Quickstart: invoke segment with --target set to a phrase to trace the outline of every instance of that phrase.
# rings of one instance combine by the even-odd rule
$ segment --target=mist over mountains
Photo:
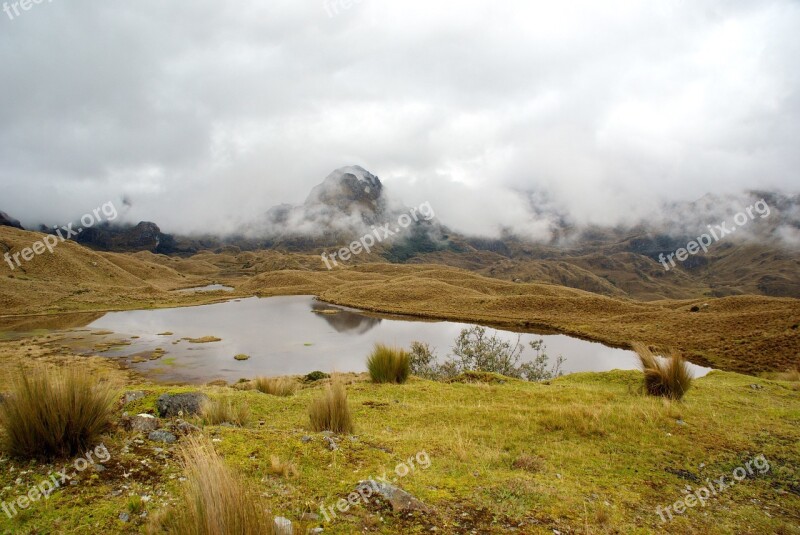
[[[631,224],[605,225],[583,225],[540,193],[520,192],[528,206],[522,226],[500,226],[483,233],[462,232],[440,217],[440,207],[427,202],[417,208],[404,206],[378,176],[358,165],[337,168],[311,190],[303,203],[271,205],[257,218],[228,233],[217,230],[210,219],[207,234],[183,235],[164,232],[156,222],[103,222],[74,237],[77,242],[104,251],[148,251],[171,255],[189,255],[204,251],[254,251],[264,249],[317,254],[334,252],[366,235],[377,235],[383,226],[389,232],[366,253],[355,256],[348,264],[379,261],[447,264],[495,277],[524,282],[542,280],[604,294],[648,299],[690,297],[701,293],[720,296],[745,292],[779,296],[800,296],[800,196],[768,191],[750,191],[735,195],[708,194],[692,203],[664,203],[648,217]],[[670,256],[705,235],[707,248],[677,263]],[[400,230],[397,221],[406,216],[410,225]],[[40,230],[52,233],[51,226],[41,226]],[[412,217],[408,216],[424,206],[425,210]]]

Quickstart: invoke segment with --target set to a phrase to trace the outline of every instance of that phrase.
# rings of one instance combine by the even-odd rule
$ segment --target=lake
[[[221,303],[192,307],[111,312],[87,319],[84,327],[72,328],[58,343],[80,353],[94,353],[113,358],[124,358],[129,365],[155,380],[194,383],[220,379],[231,381],[263,375],[271,376],[304,374],[314,371],[362,372],[366,370],[365,361],[374,344],[381,343],[408,348],[413,341],[427,342],[441,358],[448,355],[459,332],[472,324],[444,321],[426,321],[404,316],[386,316],[323,303],[310,296],[282,296],[278,297],[237,299]],[[528,345],[529,341],[543,339],[552,364],[558,355],[565,356],[564,373],[638,368],[638,359],[633,352],[563,335],[521,333],[520,338],[526,349],[521,356],[531,358],[535,355]],[[497,329],[498,336],[513,343],[519,333]],[[222,340],[202,344],[191,340],[211,336]],[[704,375],[709,369],[690,364],[696,376]],[[150,359],[158,348],[165,352],[160,358]],[[235,360],[234,355],[249,355],[249,360]]]

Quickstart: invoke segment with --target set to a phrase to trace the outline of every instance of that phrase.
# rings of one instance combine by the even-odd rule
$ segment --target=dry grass
[[[231,396],[226,398],[209,399],[203,404],[202,413],[204,420],[211,425],[217,425],[227,423],[243,427],[248,425],[251,420],[251,413],[249,408],[246,404],[234,402]]]
[[[680,355],[674,352],[666,357],[660,357],[651,351],[646,345],[634,342],[633,347],[639,357],[644,375],[644,383],[646,392],[650,395],[664,397],[675,400],[681,399],[691,386],[693,378],[687,364]]]
[[[289,461],[282,461],[279,456],[274,455],[271,456],[269,469],[270,473],[287,478],[294,478],[298,476],[299,472],[296,465]]]
[[[784,372],[774,372],[763,374],[766,378],[773,380],[793,382],[800,382],[800,369],[791,369]]]
[[[113,407],[117,397],[116,391],[107,382],[101,382],[76,367],[64,368],[47,368],[39,366],[27,371],[20,371],[13,380],[11,394],[0,406],[0,423],[4,427],[3,444],[4,450],[11,455],[25,458],[38,457],[73,456],[98,443],[101,434],[110,426]]]
[[[299,387],[299,385],[296,380],[286,377],[278,377],[274,378],[260,377],[254,380],[254,388],[263,393],[278,396],[291,396],[295,394]]]
[[[178,535],[217,535],[225,533],[234,533],[244,535],[273,534],[272,521],[260,499],[224,462],[207,440],[190,437],[182,450],[186,481],[176,506],[155,516],[149,526],[149,533],[166,533]]]
[[[407,381],[410,374],[410,354],[405,350],[380,344],[376,344],[373,351],[368,358],[367,365],[371,378],[374,383],[396,383],[401,384]]]
[[[327,385],[322,396],[314,400],[309,408],[309,415],[312,429],[317,432],[324,431],[331,431],[335,433],[352,433],[354,428],[345,388],[339,379],[334,379],[331,384]]]

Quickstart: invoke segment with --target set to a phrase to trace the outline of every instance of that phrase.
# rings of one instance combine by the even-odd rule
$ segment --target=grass
[[[177,535],[218,535],[224,533],[234,533],[243,535],[272,534],[272,520],[266,515],[264,505],[251,488],[227,466],[211,444],[203,439],[189,438],[182,452],[186,480],[176,506],[155,516],[149,527],[151,533],[165,533]]]
[[[327,385],[322,396],[313,400],[309,408],[309,416],[313,431],[329,431],[340,434],[352,433],[354,429],[352,418],[345,387],[339,379],[334,378],[331,384]]]
[[[773,380],[793,382],[800,382],[800,369],[794,368],[796,369],[790,369],[783,372],[774,372],[762,374],[767,378]]]
[[[687,364],[677,352],[665,357],[660,357],[651,351],[645,344],[635,343],[632,347],[639,357],[644,376],[644,384],[646,392],[650,395],[664,397],[675,400],[680,400],[691,387],[693,376]]]
[[[376,344],[373,351],[368,358],[367,363],[367,367],[373,383],[396,383],[401,384],[407,381],[410,374],[410,354],[403,349],[391,347],[381,344]]]
[[[107,382],[100,382],[77,367],[49,368],[38,366],[25,372],[20,371],[13,380],[11,393],[0,406],[0,424],[4,429],[2,443],[4,451],[11,455],[24,458],[73,456],[98,443],[101,435],[109,428],[117,393]]]
[[[234,359],[238,361],[244,361],[249,359],[250,357],[249,355],[243,354],[238,354],[234,356]]]
[[[248,425],[251,420],[251,413],[249,408],[245,403],[234,400],[230,395],[223,398],[212,398],[206,401],[202,408],[202,414],[205,421],[211,425],[217,425],[227,423],[243,427]]]
[[[263,377],[259,377],[255,379],[254,384],[255,389],[263,393],[276,396],[288,397],[294,395],[298,389],[299,385],[296,380],[286,377],[275,377],[271,378]]]
[[[790,383],[716,371],[696,380],[680,404],[641,394],[641,371],[570,374],[545,384],[508,379],[503,383],[443,383],[415,379],[403,385],[374,385],[367,374],[346,376],[347,396],[357,428],[357,441],[344,436],[333,453],[317,434],[307,441],[308,405],[326,391],[327,381],[307,386],[288,399],[230,388],[233,398],[249,406],[255,419],[266,423],[245,428],[215,427],[203,431],[242,484],[261,493],[269,510],[296,521],[309,511],[319,514],[320,503],[333,506],[352,492],[358,482],[371,476],[393,477],[395,467],[424,450],[430,457],[430,467],[416,469],[395,483],[434,508],[435,514],[413,517],[360,505],[324,525],[326,535],[361,533],[430,533],[433,525],[439,533],[531,533],[664,533],[669,534],[798,533],[800,497],[791,490],[800,484],[800,399]],[[133,493],[152,496],[146,504],[149,518],[183,494],[179,449],[187,438],[165,448],[166,460],[156,461],[151,447],[124,449],[131,437],[123,433],[103,436],[113,459],[102,473],[84,472],[77,486],[63,488],[11,520],[0,511],[0,533],[140,533],[147,519],[132,515],[128,524],[117,519],[127,509],[128,491],[116,497],[110,491],[129,484]],[[762,452],[772,467],[767,474],[749,477],[709,500],[706,507],[695,507],[664,525],[654,510],[683,498],[686,485],[701,486],[666,470],[686,470],[703,481],[731,475],[732,470]],[[54,470],[54,466],[7,458],[0,473],[0,488],[11,487],[2,499],[7,502]],[[144,390],[147,396],[119,409],[135,414],[152,410],[159,395],[177,390],[174,386],[142,383],[126,385],[127,390]],[[271,457],[294,464],[300,474],[288,478],[273,472]],[[189,385],[179,391],[200,390],[214,398],[221,388]],[[0,390],[6,390],[6,372],[0,368]],[[131,471],[147,460],[148,470]]]

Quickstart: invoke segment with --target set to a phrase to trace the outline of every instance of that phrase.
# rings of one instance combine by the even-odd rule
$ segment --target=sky
[[[387,193],[412,207],[429,201],[441,222],[466,233],[491,236],[508,227],[537,239],[547,227],[543,211],[567,214],[576,223],[609,225],[647,220],[667,202],[696,200],[708,193],[728,195],[754,188],[797,192],[800,149],[800,3],[796,0],[535,1],[293,0],[214,2],[206,0],[44,0],[25,11],[6,1],[0,14],[0,208],[29,226],[69,222],[107,202],[116,203],[124,221],[154,220],[167,233],[227,233],[257,219],[276,203],[300,203],[333,169],[357,163],[380,177]]]

